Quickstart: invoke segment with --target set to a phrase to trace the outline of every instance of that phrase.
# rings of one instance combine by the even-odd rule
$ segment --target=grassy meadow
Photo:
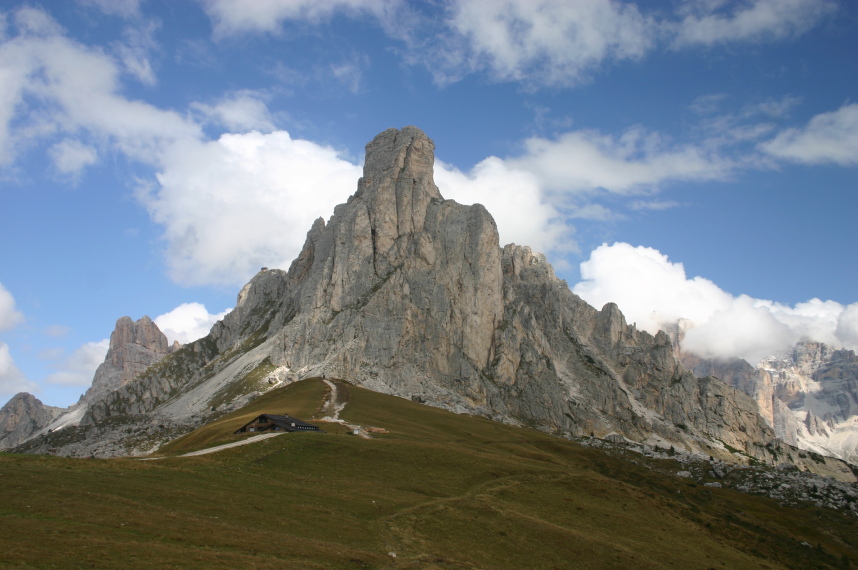
[[[285,413],[307,420],[318,419],[329,387],[315,378],[273,390],[253,403],[163,447],[157,461],[80,459],[0,454],[0,567],[17,568],[545,568],[702,568],[844,568],[858,558],[858,525],[848,516],[820,508],[785,509],[767,498],[701,486],[563,439],[470,416],[458,415],[340,383],[341,397],[349,400],[340,417],[351,423],[390,430],[366,440],[335,424],[319,423],[325,433],[293,433],[203,456],[176,457],[183,453],[237,440],[232,432],[260,413]]]

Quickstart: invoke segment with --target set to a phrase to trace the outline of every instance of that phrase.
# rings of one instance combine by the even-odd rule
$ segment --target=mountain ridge
[[[305,244],[289,270],[261,270],[239,293],[235,309],[214,325],[209,335],[162,358],[131,381],[102,397],[84,413],[78,432],[64,448],[79,453],[111,454],[148,451],[142,446],[216,417],[215,395],[240,384],[249,386],[243,397],[252,397],[259,379],[276,371],[290,378],[326,375],[347,378],[367,388],[459,412],[470,413],[563,436],[617,433],[638,441],[665,442],[710,455],[773,463],[784,457],[816,471],[821,467],[778,443],[775,432],[758,413],[754,399],[713,377],[698,379],[676,359],[671,338],[661,331],[654,336],[627,324],[617,305],[610,303],[598,311],[573,294],[542,255],[512,243],[500,248],[495,222],[482,205],[465,206],[443,198],[433,179],[434,143],[415,126],[381,132],[368,144],[364,172],[356,191],[327,221],[318,218],[309,231]],[[113,422],[142,435],[134,445],[104,426]],[[844,477],[853,477],[847,467],[834,463],[825,467]],[[45,449],[51,442],[33,443],[28,450]]]

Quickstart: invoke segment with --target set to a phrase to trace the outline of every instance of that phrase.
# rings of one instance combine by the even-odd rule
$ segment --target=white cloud
[[[150,54],[159,48],[153,34],[160,28],[160,23],[154,20],[147,20],[125,28],[123,32],[123,42],[114,44],[114,48],[119,56],[120,60],[126,71],[145,85],[151,86],[156,84],[157,80],[150,59]]]
[[[15,305],[15,301],[11,293],[0,282],[0,330],[8,330],[24,321],[24,315],[17,310]]]
[[[486,69],[499,81],[523,81],[549,85],[570,85],[585,79],[587,74],[606,60],[640,59],[653,44],[653,21],[642,16],[635,5],[603,0],[569,2],[565,0],[474,0],[452,2],[447,23],[456,36],[442,44],[453,47],[441,55],[447,65],[471,70]],[[456,70],[446,70],[442,67],[440,71],[449,75],[444,80],[455,78]]]
[[[580,265],[582,281],[573,287],[573,292],[598,309],[608,302],[617,303],[630,323],[636,321],[638,328],[654,333],[658,331],[663,323],[673,323],[682,318],[704,323],[718,308],[727,307],[731,299],[730,295],[719,288],[711,281],[698,277],[687,279],[683,264],[672,262],[658,250],[646,247],[634,247],[626,243],[617,243],[610,246],[604,244],[591,252],[589,259]]]
[[[836,11],[838,5],[832,0],[751,0],[739,3],[702,0],[683,1],[673,13],[656,9],[650,16],[640,10],[651,10],[650,3],[606,0],[448,0],[420,9],[402,0],[258,0],[238,3],[231,0],[203,0],[203,5],[213,24],[215,37],[252,33],[280,33],[287,22],[318,24],[338,15],[375,18],[389,37],[404,41],[406,62],[424,64],[441,84],[453,82],[472,72],[487,72],[494,80],[521,82],[529,86],[570,86],[586,81],[597,68],[609,63],[639,59],[661,46],[671,45],[676,48],[715,44],[781,41],[802,34]]]
[[[630,208],[634,210],[641,210],[660,211],[675,208],[680,206],[679,202],[668,200],[636,200],[630,204]]]
[[[224,97],[216,103],[212,105],[201,103],[194,103],[190,106],[206,119],[221,125],[233,132],[246,132],[256,130],[267,132],[274,130],[273,120],[265,102],[259,94],[249,90],[242,90],[230,94]]]
[[[15,364],[8,347],[5,343],[0,342],[0,396],[5,400],[19,392],[37,392],[39,389],[38,385],[26,379]]]
[[[836,328],[835,333],[838,338],[842,339],[844,346],[851,348],[858,348],[858,303],[854,303],[847,306],[843,312],[839,316]]]
[[[704,2],[691,2],[686,4],[686,15],[675,27],[675,34],[674,44],[679,47],[694,45],[710,45],[733,42],[750,42],[775,41],[802,34],[816,25],[820,20],[836,11],[837,7],[835,2],[827,0],[756,0],[741,3],[733,10],[720,10],[722,3]],[[727,4],[732,8],[735,4]]]
[[[481,202],[496,219],[502,242],[526,244],[545,253],[577,250],[569,220],[580,219],[605,221],[623,217],[597,201],[607,194],[625,196],[655,193],[664,184],[680,181],[701,181],[727,178],[738,168],[739,164],[701,146],[672,144],[657,133],[633,127],[616,137],[589,130],[568,131],[555,139],[533,138],[526,140],[523,154],[506,158],[488,157],[466,173],[440,162],[436,163],[435,179],[444,196],[467,204]],[[629,203],[630,209],[657,210],[678,206],[674,201],[638,200]]]
[[[48,375],[44,382],[50,384],[68,386],[90,386],[97,368],[104,360],[109,347],[109,338],[96,342],[88,342],[77,349],[67,357],[51,365],[56,371]]]
[[[706,358],[726,358],[737,357],[742,358],[753,364],[775,352],[788,348],[801,338],[785,324],[777,319],[773,313],[755,299],[742,295],[733,299],[725,306],[714,311],[706,321],[687,330],[682,346],[686,350]]]
[[[296,256],[314,219],[331,213],[334,207],[355,191],[362,168],[341,158],[337,150],[307,141],[292,139],[285,130],[269,133],[228,134],[208,143],[192,142],[176,146],[166,159],[163,169],[157,177],[161,187],[139,194],[153,220],[163,226],[167,247],[167,261],[172,279],[185,284],[208,284],[241,285],[262,266],[287,267]]]
[[[43,11],[32,8],[21,8],[13,15],[18,34],[7,38],[0,46],[0,79],[4,87],[0,96],[0,154],[8,162],[14,159],[13,149],[64,133],[73,134],[77,140],[83,132],[97,140],[107,140],[131,158],[151,163],[157,162],[176,140],[201,138],[200,127],[175,112],[162,110],[143,102],[129,100],[120,95],[120,69],[116,62],[102,51],[84,46],[65,37],[57,24]]]
[[[51,146],[49,153],[58,171],[64,174],[75,176],[80,174],[83,169],[96,163],[98,158],[97,150],[93,147],[76,140],[66,139]]]
[[[629,194],[653,189],[664,182],[724,179],[738,166],[728,159],[693,145],[672,145],[660,135],[640,128],[627,129],[619,138],[589,130],[570,131],[553,140],[535,137],[526,141],[526,154],[508,161],[512,167],[536,173],[546,190],[579,193],[601,189],[620,194]]]
[[[278,33],[284,21],[293,20],[309,21],[315,23],[328,19],[335,13],[341,12],[354,16],[365,14],[371,14],[384,21],[389,20],[389,15],[402,3],[398,0],[327,0],[321,2],[317,0],[254,0],[250,2],[236,2],[232,0],[202,0],[205,10],[213,21],[215,33],[223,36],[251,32]]]
[[[843,166],[850,166],[858,164],[858,104],[848,104],[835,111],[814,116],[805,127],[788,129],[778,134],[774,139],[759,146],[763,151],[775,157],[805,164],[817,164],[834,163]]]
[[[330,72],[336,80],[347,88],[351,93],[356,94],[362,90],[364,70],[369,64],[369,60],[366,56],[354,55],[350,59],[335,63],[330,64]]]
[[[225,316],[231,309],[226,310],[218,314],[210,314],[203,304],[194,302],[181,304],[171,311],[155,318],[154,322],[167,337],[170,344],[177,340],[182,344],[191,342],[207,335],[214,324]]]
[[[468,174],[436,160],[435,181],[444,197],[465,204],[481,203],[492,214],[497,224],[502,244],[513,243],[528,245],[542,252],[577,248],[569,235],[569,228],[562,222],[560,212],[544,200],[538,178],[530,172],[512,169],[502,159],[491,157],[480,162]]]
[[[858,302],[847,307],[835,302],[816,299],[790,306],[741,295],[736,297],[722,290],[711,281],[700,277],[688,278],[681,263],[674,263],[655,249],[617,243],[610,245],[604,244],[593,251],[589,259],[581,264],[582,281],[573,287],[573,291],[593,306],[600,308],[607,302],[616,302],[629,322],[653,334],[660,329],[684,319],[690,322],[682,347],[703,357],[714,358],[741,357],[754,364],[764,357],[807,338],[850,349],[858,349]]]

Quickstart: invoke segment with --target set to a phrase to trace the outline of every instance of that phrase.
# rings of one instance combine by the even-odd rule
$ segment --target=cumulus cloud
[[[442,162],[436,162],[435,180],[444,197],[465,204],[481,203],[492,214],[497,224],[502,244],[511,243],[525,244],[543,252],[574,248],[574,242],[568,234],[570,230],[562,221],[560,212],[545,200],[538,179],[533,173],[512,169],[502,159],[490,157],[477,164],[471,171],[466,173]]]
[[[511,166],[537,174],[546,189],[569,192],[586,192],[598,189],[620,194],[628,194],[651,189],[665,182],[722,179],[729,175],[737,165],[731,161],[699,146],[673,144],[657,133],[631,127],[618,137],[606,135],[594,130],[580,130],[564,133],[554,140],[538,137],[529,138],[525,143],[527,153],[510,160]]]
[[[215,322],[220,320],[231,310],[229,309],[217,314],[210,314],[202,303],[193,302],[181,304],[171,311],[155,318],[154,322],[167,337],[170,343],[177,341],[181,344],[185,344],[206,336]]]
[[[10,353],[8,345],[0,341],[0,397],[5,400],[19,392],[37,392],[39,389],[38,385],[26,379],[26,378],[16,366]]]
[[[157,176],[160,187],[141,191],[140,197],[154,221],[162,225],[167,243],[167,260],[171,277],[183,284],[220,284],[233,286],[245,283],[261,266],[287,267],[296,256],[314,219],[331,213],[334,207],[355,191],[362,168],[342,158],[336,149],[303,140],[292,139],[286,131],[276,131],[269,134],[252,133],[223,135],[217,141],[203,142],[192,141],[177,147],[165,160],[164,168]]]
[[[149,163],[157,162],[175,140],[201,137],[201,128],[176,112],[163,110],[143,102],[129,100],[121,95],[120,76],[121,69],[115,60],[101,50],[87,47],[66,37],[62,29],[44,12],[38,9],[25,7],[14,13],[12,19],[14,35],[7,37],[0,46],[0,82],[4,87],[0,96],[0,159],[9,162],[15,158],[14,149],[65,134],[74,134],[77,141],[85,134],[98,141],[108,141],[131,158]],[[55,151],[67,168],[89,163],[93,155],[77,153],[77,160],[62,146]]]
[[[581,264],[582,280],[572,290],[593,306],[600,308],[607,302],[616,302],[629,322],[635,322],[638,328],[654,333],[683,319],[688,326],[683,343],[683,348],[705,358],[743,358],[755,365],[763,357],[784,349],[803,339],[811,339],[850,349],[858,349],[858,302],[847,307],[835,302],[816,299],[790,306],[744,295],[734,296],[724,291],[711,281],[700,277],[688,278],[682,264],[672,262],[663,254],[652,248],[631,246],[626,243],[604,244],[593,251],[589,259]]]
[[[721,9],[720,3],[706,2],[687,2],[684,7],[686,14],[678,24],[673,26],[675,33],[674,44],[677,48],[692,45],[710,45],[734,42],[753,42],[776,41],[802,34],[818,24],[821,19],[837,11],[837,2],[826,0],[756,0],[735,4],[728,4],[729,9]]]
[[[203,119],[223,126],[231,132],[247,132],[255,130],[266,132],[274,130],[273,120],[264,99],[258,94],[249,90],[240,90],[224,97],[214,104],[194,103],[190,106],[204,117]]]
[[[840,315],[837,322],[835,333],[837,337],[843,340],[844,346],[849,347],[858,347],[858,303],[853,303],[848,306]]]
[[[109,347],[109,338],[96,342],[89,342],[83,345],[66,357],[59,359],[50,366],[56,370],[45,378],[45,383],[64,386],[90,386],[97,368],[104,360]]]
[[[24,321],[24,315],[16,309],[15,301],[11,293],[0,282],[0,330],[8,330]]]
[[[834,163],[843,166],[850,166],[858,164],[858,104],[848,104],[835,111],[814,116],[805,127],[788,129],[778,134],[775,138],[759,145],[763,151],[775,157],[805,164],[817,164]]]

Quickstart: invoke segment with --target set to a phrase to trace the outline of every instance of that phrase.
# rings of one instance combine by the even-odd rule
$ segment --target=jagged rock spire
[[[96,371],[91,387],[83,397],[86,401],[126,384],[138,374],[167,354],[170,349],[167,338],[147,315],[135,322],[127,315],[117,320],[110,338],[110,346],[104,361]]]
[[[401,130],[389,129],[376,136],[366,147],[364,175],[359,182],[356,197],[360,197],[366,202],[375,250],[379,252],[388,252],[398,237],[422,230],[428,206],[432,199],[443,199],[433,179],[434,153],[434,143],[418,127],[408,126]]]

